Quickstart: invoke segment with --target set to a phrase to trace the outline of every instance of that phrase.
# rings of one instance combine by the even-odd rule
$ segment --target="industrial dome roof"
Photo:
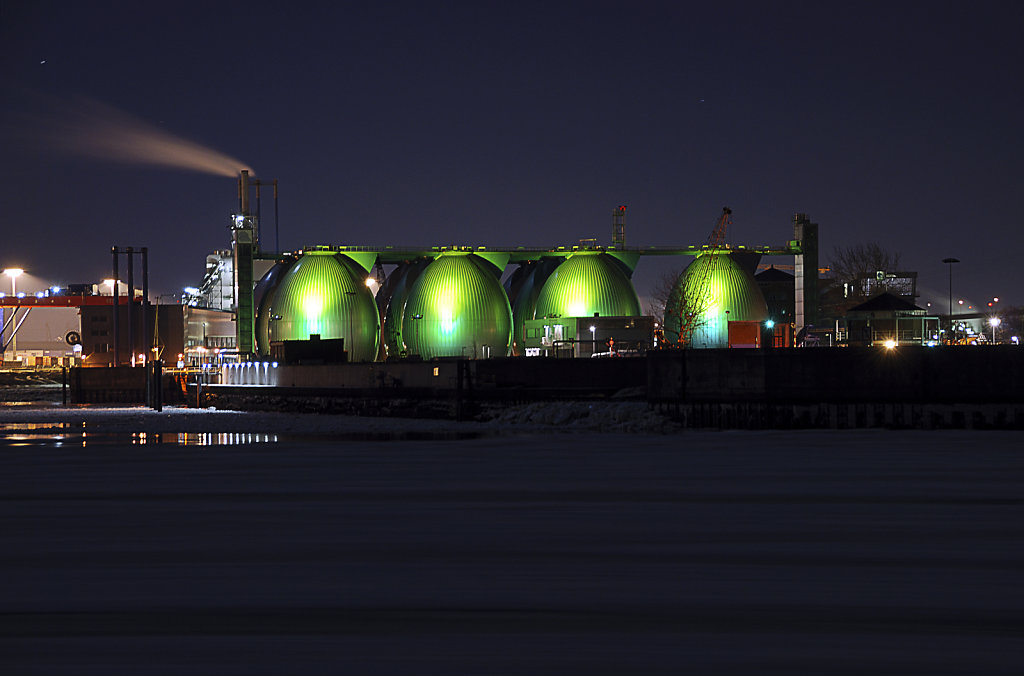
[[[428,265],[415,281],[406,301],[402,321],[402,337],[409,353],[427,358],[447,356],[485,357],[502,357],[508,354],[511,338],[512,315],[509,301],[499,281],[498,268],[476,255],[462,252],[445,252]]]
[[[664,319],[665,340],[669,343],[678,342],[681,323],[680,316],[689,307],[700,309],[690,347],[728,347],[728,321],[765,321],[768,317],[768,309],[762,293],[751,273],[728,253],[704,253],[697,256],[680,275],[671,292]],[[704,280],[704,292],[699,290],[700,280]]]
[[[536,318],[560,316],[565,317],[591,316],[597,313],[603,316],[641,316],[641,311],[639,299],[631,282],[618,261],[603,252],[576,252],[561,263],[548,278],[539,295],[533,315]]]
[[[544,284],[563,259],[552,257],[545,257],[538,260],[525,261],[506,281],[505,287],[510,300],[513,316],[513,354],[522,355],[525,321],[533,318],[537,301]]]
[[[388,277],[384,286],[377,294],[377,301],[383,317],[381,332],[383,343],[387,357],[397,357],[405,346],[402,337],[402,319],[407,298],[416,280],[431,261],[427,259],[414,259],[400,264]]]
[[[269,308],[278,287],[286,271],[295,263],[295,258],[289,257],[275,263],[264,275],[254,287],[254,304],[256,308],[255,337],[258,353],[264,356],[268,356],[270,352],[269,343]]]
[[[269,306],[269,337],[271,341],[284,340],[307,340],[315,333],[323,339],[343,338],[351,361],[374,361],[377,355],[380,330],[378,310],[372,294],[363,281],[365,276],[361,268],[343,255],[325,251],[310,251],[302,255],[285,273]]]

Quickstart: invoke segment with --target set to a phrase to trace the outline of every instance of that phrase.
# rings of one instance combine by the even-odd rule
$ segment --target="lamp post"
[[[996,328],[1000,325],[1001,321],[998,316],[994,316],[989,319],[989,323],[992,329],[992,344],[995,345],[996,343]]]
[[[3,270],[3,273],[11,278],[12,297],[17,299],[16,284],[16,279],[25,272],[19,268],[9,268]],[[17,361],[17,348],[16,341],[17,323],[12,324],[12,335],[11,339],[12,349],[12,360]],[[16,314],[17,306],[11,311]]]
[[[591,334],[592,350],[592,355],[596,353],[596,325],[590,325],[589,330]]]
[[[953,257],[949,257],[942,260],[942,262],[948,265],[949,271],[949,316],[950,330],[952,330],[953,322],[952,316],[953,312],[952,301],[952,265],[961,261],[958,259]]]
[[[411,319],[415,328],[414,333],[414,337],[416,352],[417,355],[421,355],[420,351],[419,340],[419,320],[423,319],[423,314],[414,314]]]
[[[345,326],[345,341],[343,346],[346,353],[346,361],[352,361],[354,334],[354,329],[352,320],[354,313],[354,298],[356,295],[356,291],[343,291],[346,298],[346,303],[349,307],[346,308],[347,320]],[[366,281],[369,282],[371,278]]]

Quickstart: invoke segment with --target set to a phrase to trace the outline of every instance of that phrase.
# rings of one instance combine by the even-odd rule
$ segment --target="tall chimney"
[[[249,171],[244,169],[240,171],[239,186],[240,215],[247,218],[250,214],[249,199]]]

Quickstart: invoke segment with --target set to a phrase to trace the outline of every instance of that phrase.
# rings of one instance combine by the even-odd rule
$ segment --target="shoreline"
[[[458,433],[485,436],[500,436],[541,433],[571,434],[580,432],[662,434],[678,431],[678,427],[640,402],[613,404],[575,402],[561,402],[558,407],[529,405],[509,407],[491,419],[459,421],[431,418],[411,418],[311,413],[273,412],[167,406],[160,412],[143,406],[63,405],[49,402],[23,402],[0,406],[0,429],[9,424],[54,425],[54,429],[66,430],[68,424],[102,432],[198,433],[264,433],[314,437],[335,434],[370,434],[379,435],[421,433],[430,434]],[[46,430],[45,426],[32,429]]]

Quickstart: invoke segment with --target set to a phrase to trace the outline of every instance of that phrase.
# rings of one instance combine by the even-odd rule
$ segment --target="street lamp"
[[[996,328],[1000,325],[1001,321],[998,316],[994,316],[989,319],[989,323],[992,329],[992,344],[995,345],[996,343]]]
[[[16,279],[24,273],[24,270],[19,268],[9,268],[3,270],[3,273],[11,278],[12,297],[17,299],[16,284]],[[12,360],[17,361],[17,355],[16,336],[17,326],[16,324],[12,326],[12,335],[11,339],[12,349]],[[16,314],[18,306],[13,306],[12,314]]]
[[[952,264],[960,262],[960,259],[949,257],[942,260],[943,263],[948,264],[949,272],[949,316],[950,328],[952,329],[953,324],[952,315],[953,308],[952,307]]]
[[[419,336],[419,320],[423,319],[423,314],[414,314],[411,318],[414,328],[414,337],[416,352],[417,355],[420,355]]]

